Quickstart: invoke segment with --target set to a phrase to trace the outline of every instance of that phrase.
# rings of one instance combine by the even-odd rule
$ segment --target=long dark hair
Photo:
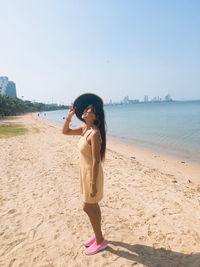
[[[95,108],[94,109],[96,117],[96,120],[94,121],[94,125],[97,126],[100,131],[101,136],[102,140],[101,148],[100,152],[101,160],[103,161],[105,160],[106,144],[106,124],[104,111],[102,106],[98,105],[91,105]]]

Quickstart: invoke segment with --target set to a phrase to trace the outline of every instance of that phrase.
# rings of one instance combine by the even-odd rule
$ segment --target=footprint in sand
[[[17,212],[17,210],[16,209],[13,209],[9,210],[7,214],[9,214],[9,215]]]
[[[11,267],[16,260],[15,258],[11,260],[8,267]]]
[[[5,250],[2,254],[3,256],[16,249],[17,249],[20,244],[25,241],[26,238],[21,238],[23,239],[19,239],[12,242],[8,244],[7,248]]]

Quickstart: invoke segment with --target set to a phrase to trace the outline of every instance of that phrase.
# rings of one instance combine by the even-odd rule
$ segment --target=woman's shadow
[[[124,248],[123,250],[119,249],[116,250],[109,246],[105,249],[116,255],[120,257],[122,257],[132,262],[144,264],[145,266],[152,267],[173,267],[177,266],[182,267],[200,267],[200,253],[190,254],[186,254],[169,250],[167,250],[163,248],[158,248],[158,249],[148,246],[137,244],[131,245],[127,243],[108,240],[107,239],[108,244]]]

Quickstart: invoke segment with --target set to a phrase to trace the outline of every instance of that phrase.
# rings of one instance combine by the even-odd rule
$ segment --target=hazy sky
[[[132,99],[143,99],[145,94],[151,98],[155,96],[163,97],[169,92],[174,99],[200,99],[200,1],[188,0],[136,0],[23,0],[0,0],[0,76],[7,76],[16,83],[18,97],[24,96],[24,99],[40,101],[47,103],[55,102],[68,104],[81,93],[88,92],[100,94],[106,103],[111,99],[119,102],[126,94]]]

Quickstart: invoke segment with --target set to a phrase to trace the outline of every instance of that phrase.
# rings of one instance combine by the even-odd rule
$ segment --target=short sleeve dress
[[[94,130],[90,128],[82,135],[81,136],[78,143],[79,154],[80,162],[80,192],[83,196],[82,200],[86,203],[94,204],[99,202],[103,197],[103,190],[104,178],[102,164],[100,160],[99,164],[98,173],[96,187],[97,185],[97,194],[93,197],[90,196],[90,183],[92,171],[92,154],[91,145],[88,143],[87,138],[91,133]]]

